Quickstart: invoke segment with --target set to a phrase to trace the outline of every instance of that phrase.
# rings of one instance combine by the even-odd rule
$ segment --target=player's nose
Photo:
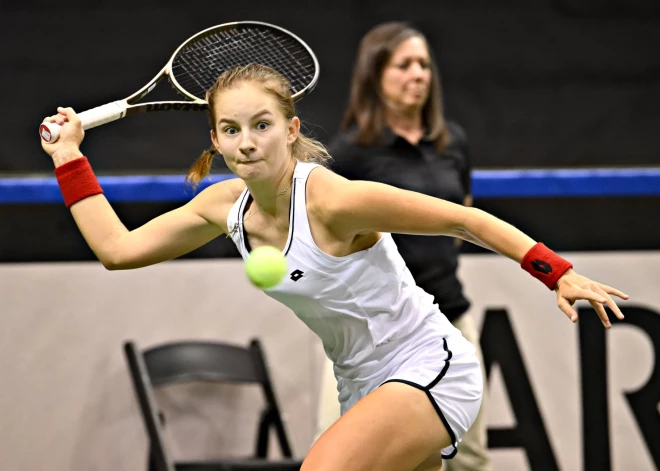
[[[255,150],[254,146],[241,146],[239,149],[241,153],[247,157]]]
[[[244,133],[240,144],[239,149],[242,154],[246,156],[255,151],[255,146],[253,141],[250,136],[250,133]]]

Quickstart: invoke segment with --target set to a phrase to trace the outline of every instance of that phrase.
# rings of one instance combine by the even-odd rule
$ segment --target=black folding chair
[[[259,340],[251,340],[249,347],[242,347],[216,342],[191,341],[167,343],[143,350],[139,349],[133,341],[127,341],[123,346],[133,384],[150,442],[148,471],[232,471],[245,470],[298,471],[303,461],[294,459],[290,443],[273,390],[265,358]],[[163,437],[163,417],[154,397],[153,388],[174,383],[184,383],[197,381],[260,384],[266,403],[259,421],[254,456],[246,458],[220,458],[211,460],[188,462],[173,462]],[[267,459],[270,427],[275,429],[283,459],[275,460]]]

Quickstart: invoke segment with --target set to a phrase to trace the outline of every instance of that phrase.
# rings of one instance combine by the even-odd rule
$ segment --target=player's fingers
[[[577,322],[578,316],[576,310],[572,306],[572,302],[562,297],[559,297],[557,304],[560,310],[562,310],[566,315],[573,323]]]
[[[567,292],[564,297],[575,300],[580,299],[597,302],[602,303],[600,304],[606,303],[607,299],[599,293],[591,289],[589,289],[574,287]]]
[[[607,305],[613,312],[618,319],[623,319],[624,317],[623,313],[620,310],[616,303],[606,291],[599,286],[599,287],[596,288],[596,292],[597,291],[607,299]]]
[[[597,283],[597,286],[607,293],[618,297],[625,300],[629,299],[629,296],[621,291],[617,289],[601,283]]]
[[[58,107],[57,109],[59,114],[65,116],[67,120],[73,124],[77,124],[79,123],[79,119],[73,108],[69,107]]]
[[[67,120],[68,119],[66,115],[61,113],[58,113],[58,114],[45,117],[42,122],[55,123],[56,123],[60,125],[63,125]]]
[[[611,326],[610,320],[604,307],[601,303],[594,301],[589,301],[592,307],[594,308],[598,315],[601,320],[601,321],[606,328],[610,328]]]

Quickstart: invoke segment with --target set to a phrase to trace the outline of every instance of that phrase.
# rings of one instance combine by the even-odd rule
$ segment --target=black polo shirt
[[[367,147],[354,143],[355,130],[350,130],[337,136],[330,142],[329,149],[332,160],[329,165],[337,173],[351,180],[366,180],[378,182],[444,199],[461,205],[466,195],[470,193],[470,168],[469,151],[464,131],[456,123],[447,123],[451,142],[442,154],[436,151],[431,141],[423,139],[416,146],[387,129],[383,132],[379,144]],[[393,238],[403,258],[419,286],[434,297],[441,310],[452,321],[469,309],[470,303],[464,295],[461,284],[456,275],[458,263],[458,251],[453,238],[440,236],[422,236],[393,234]]]

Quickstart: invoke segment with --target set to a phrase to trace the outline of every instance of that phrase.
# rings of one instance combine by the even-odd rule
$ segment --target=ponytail
[[[217,152],[214,148],[210,148],[203,151],[201,155],[197,159],[191,166],[188,171],[186,178],[186,183],[190,184],[195,190],[199,184],[210,172],[215,155]]]

